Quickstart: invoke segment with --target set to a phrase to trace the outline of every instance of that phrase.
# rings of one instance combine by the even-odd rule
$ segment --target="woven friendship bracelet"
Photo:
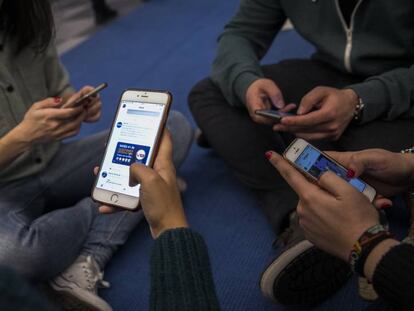
[[[385,240],[394,237],[383,225],[378,224],[368,229],[363,233],[355,244],[354,244],[349,256],[349,263],[353,271],[364,278],[364,266],[367,258],[371,251],[380,243]]]

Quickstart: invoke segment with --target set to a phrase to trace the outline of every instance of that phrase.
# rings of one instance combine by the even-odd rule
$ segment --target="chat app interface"
[[[157,103],[146,103],[134,101],[122,101],[114,125],[111,138],[108,144],[107,151],[100,173],[97,185],[98,188],[136,197],[139,197],[139,186],[129,187],[129,168],[132,163],[141,163],[147,166],[151,156],[157,133],[164,111],[166,105]]]
[[[347,174],[345,169],[339,166],[327,158],[317,150],[308,144],[303,151],[296,160],[294,163],[302,168],[314,177],[318,179],[325,172],[329,170],[335,173],[340,177],[344,179],[361,192],[366,188],[366,184],[359,179],[355,178],[349,178],[346,176]]]

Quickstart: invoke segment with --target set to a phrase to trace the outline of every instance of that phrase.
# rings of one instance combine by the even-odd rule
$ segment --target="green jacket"
[[[316,52],[312,57],[330,64],[338,70],[366,77],[364,82],[350,86],[362,99],[365,104],[363,123],[379,118],[392,120],[401,116],[414,117],[414,0],[359,0],[351,18],[349,29],[342,16],[337,0],[241,0],[239,10],[232,20],[228,23],[219,39],[218,53],[213,65],[211,78],[219,86],[229,103],[233,105],[240,105],[244,102],[246,90],[251,83],[264,76],[259,63],[288,17],[300,35],[316,47]]]

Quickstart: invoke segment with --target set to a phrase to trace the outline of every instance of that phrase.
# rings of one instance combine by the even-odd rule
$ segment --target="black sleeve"
[[[376,267],[373,277],[373,282],[374,288],[380,297],[392,305],[397,310],[414,310],[414,246],[407,244],[401,244],[393,248],[385,254]]]
[[[151,258],[151,283],[150,310],[156,310],[169,311],[176,310],[185,311],[196,310],[200,311],[209,310],[220,310],[219,304],[215,291],[214,285],[207,248],[203,239],[199,234],[189,229],[181,228],[166,231],[156,239]]]

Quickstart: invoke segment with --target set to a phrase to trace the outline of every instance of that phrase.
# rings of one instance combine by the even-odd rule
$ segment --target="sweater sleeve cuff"
[[[348,86],[347,88],[354,90],[362,100],[364,107],[361,123],[365,123],[377,119],[382,116],[385,115],[389,107],[388,106],[389,101],[388,94],[382,82],[376,79],[372,79],[361,83]]]
[[[412,292],[411,292],[414,287],[414,266],[413,262],[414,258],[414,246],[403,243],[394,247],[385,254],[376,267],[373,277],[373,282],[374,288],[380,297],[387,301],[394,306],[398,306],[402,307],[413,303]]]
[[[240,74],[239,74],[235,80],[233,86],[234,92],[242,104],[245,105],[245,98],[248,87],[255,81],[261,78],[263,78],[256,74],[249,72],[244,72]]]
[[[174,302],[175,306],[179,306],[179,310],[185,311],[196,310],[220,310],[215,291],[207,248],[201,235],[187,228],[180,228],[165,231],[157,238],[152,252],[151,265],[151,305],[158,307],[150,309],[171,310],[178,310],[178,308],[172,308],[169,303]]]

